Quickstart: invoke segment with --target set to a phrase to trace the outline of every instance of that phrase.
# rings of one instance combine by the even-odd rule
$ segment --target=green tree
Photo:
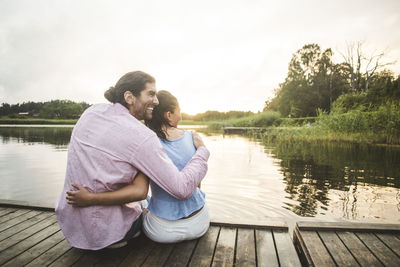
[[[300,49],[293,55],[289,64],[287,77],[276,92],[276,96],[277,100],[272,100],[268,103],[270,107],[275,108],[284,116],[298,117],[305,116],[315,116],[317,108],[325,110],[329,110],[331,102],[337,97],[333,86],[338,83],[341,76],[334,73],[338,68],[331,61],[332,53],[331,49],[327,49],[323,52],[318,44],[307,44]]]
[[[351,87],[349,84],[350,76],[350,69],[347,63],[336,64],[332,61],[333,53],[330,48],[322,51],[318,44],[307,44],[297,51],[293,56],[289,64],[287,77],[275,92],[275,98],[266,101],[264,110],[273,110],[278,111],[285,117],[304,117],[315,116],[318,109],[329,112],[332,104],[339,96],[350,91]]]

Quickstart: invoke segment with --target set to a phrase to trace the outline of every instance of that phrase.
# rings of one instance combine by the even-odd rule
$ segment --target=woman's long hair
[[[145,120],[146,127],[147,126],[157,134],[157,136],[163,140],[167,140],[166,133],[161,128],[165,125],[173,127],[165,117],[164,114],[169,111],[173,113],[179,105],[176,97],[166,90],[162,90],[157,93],[157,97],[159,101],[159,105],[154,108],[152,114],[152,119]]]

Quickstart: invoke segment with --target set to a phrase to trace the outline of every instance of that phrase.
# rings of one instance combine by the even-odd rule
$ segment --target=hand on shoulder
[[[197,149],[202,146],[206,147],[205,146],[205,145],[202,139],[198,133],[193,131],[192,130],[193,141],[196,148]]]

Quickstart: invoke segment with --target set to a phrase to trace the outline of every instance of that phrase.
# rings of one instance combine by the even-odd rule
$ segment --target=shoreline
[[[282,127],[278,126],[260,127],[238,127],[224,126],[224,122],[207,121],[197,121],[187,120],[180,123],[181,128],[195,128],[205,133],[234,134],[242,134],[250,137],[255,135],[263,141],[274,142],[278,141],[289,142],[297,141],[310,142],[339,142],[359,144],[364,145],[387,146],[400,148],[400,140],[390,140],[385,134],[365,133],[339,133],[327,130],[320,127],[310,126],[290,126]],[[42,119],[4,119],[0,118],[0,127],[8,127],[12,128],[23,127],[41,127],[45,128],[58,127],[66,128],[75,126],[77,120],[64,120]]]
[[[338,133],[315,127],[300,126],[284,127],[271,126],[269,127],[221,127],[222,133],[225,134],[242,134],[250,137],[255,136],[263,141],[270,142],[282,141],[283,142],[337,142],[350,143],[364,145],[387,146],[400,148],[400,142],[390,143],[386,142],[387,138],[384,134],[362,133]]]
[[[12,125],[71,125],[75,125],[78,120],[79,119],[18,119],[4,118],[0,118],[0,128],[1,126]],[[208,126],[209,122],[201,121],[186,120],[182,120],[179,125],[201,125]]]

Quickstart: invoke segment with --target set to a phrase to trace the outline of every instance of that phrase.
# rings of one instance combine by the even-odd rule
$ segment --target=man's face
[[[147,83],[145,89],[141,91],[140,95],[137,97],[133,96],[134,100],[134,101],[133,105],[130,105],[129,108],[130,113],[137,119],[140,120],[147,119],[151,119],[152,117],[153,108],[159,104],[159,102],[156,95],[157,91],[156,90],[155,83]]]

